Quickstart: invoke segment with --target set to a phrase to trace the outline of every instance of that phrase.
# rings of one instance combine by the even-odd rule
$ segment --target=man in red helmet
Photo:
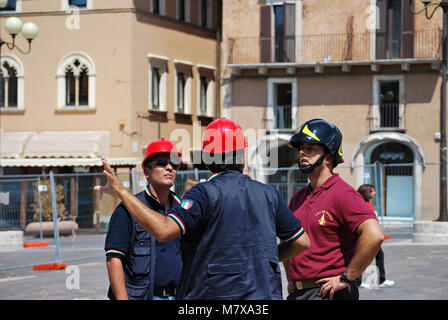
[[[123,201],[115,210],[110,221],[105,246],[110,284],[108,295],[111,299],[147,300],[174,299],[175,291],[180,281],[182,266],[179,236],[168,242],[159,242],[144,229],[129,213]],[[166,217],[168,211],[180,205],[180,200],[170,189],[174,183],[181,156],[172,142],[162,138],[152,142],[148,145],[142,167],[148,183],[144,191],[134,195],[144,206],[149,208]]]
[[[279,262],[294,257],[309,247],[309,240],[300,222],[282,200],[279,190],[253,180],[242,174],[244,166],[244,148],[248,147],[241,128],[237,123],[225,118],[220,118],[209,124],[206,129],[202,151],[203,161],[213,173],[208,181],[195,185],[184,196],[180,207],[172,208],[167,217],[150,210],[144,206],[123,187],[113,174],[107,162],[103,160],[108,183],[106,187],[96,186],[96,190],[118,195],[124,202],[135,219],[147,230],[161,241],[173,239],[181,235],[189,245],[189,254],[184,261],[184,268],[177,299],[282,299],[281,276]],[[277,236],[281,239],[281,243],[277,245]]]

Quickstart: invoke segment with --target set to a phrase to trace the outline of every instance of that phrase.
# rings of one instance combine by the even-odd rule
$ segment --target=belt
[[[294,284],[295,288],[299,290],[314,288],[320,287],[320,285],[315,283],[315,280],[305,280],[301,281],[296,281]]]
[[[174,287],[156,287],[155,289],[154,287],[154,291],[153,295],[155,296],[162,297],[167,297],[174,296],[176,293],[176,288]]]

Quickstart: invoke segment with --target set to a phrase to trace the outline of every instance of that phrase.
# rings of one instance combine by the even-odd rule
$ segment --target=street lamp
[[[448,30],[448,0],[434,1],[420,0],[424,6],[420,11],[414,11],[412,7],[412,0],[409,0],[411,10],[413,14],[418,14],[425,12],[426,19],[431,19],[438,8],[442,8],[443,12],[443,25],[442,48],[442,64],[441,68],[442,78],[440,102],[440,198],[439,217],[436,221],[448,221],[447,202],[447,151],[446,128],[446,96],[447,74],[447,63],[448,59],[447,50],[448,40],[447,42]],[[433,9],[432,13],[429,9]]]
[[[0,38],[0,49],[5,43],[9,50],[13,50],[15,47],[19,51],[24,54],[28,54],[31,50],[31,43],[36,37],[38,33],[38,28],[36,24],[29,22],[22,24],[22,22],[19,18],[15,17],[9,17],[5,22],[4,26],[6,31],[10,34],[12,38],[12,42],[6,42]],[[18,47],[15,43],[16,35],[21,33],[24,38],[28,40],[28,50],[24,51]],[[0,8],[4,8],[7,4],[7,0],[0,0]]]

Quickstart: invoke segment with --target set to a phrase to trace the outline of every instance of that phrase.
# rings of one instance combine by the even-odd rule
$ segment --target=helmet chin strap
[[[300,162],[300,160],[298,165],[300,171],[305,174],[309,174],[313,172],[315,168],[321,165],[327,154],[326,150],[322,155],[314,164],[310,164],[305,166],[301,166]]]

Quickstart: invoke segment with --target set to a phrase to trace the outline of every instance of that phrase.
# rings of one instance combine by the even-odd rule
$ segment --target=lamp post
[[[0,36],[0,74],[3,79],[4,74],[1,73],[1,69],[2,65],[1,60],[1,49],[3,45],[6,45],[9,50],[13,50],[15,48],[19,51],[24,54],[30,53],[31,49],[31,43],[33,39],[37,36],[38,32],[38,28],[36,24],[29,22],[22,24],[22,22],[19,18],[15,17],[11,17],[6,20],[4,25],[5,29],[10,35],[12,38],[11,42],[4,41]],[[20,32],[24,38],[28,40],[28,50],[24,51],[17,46],[15,42],[16,37]],[[5,8],[9,0],[0,0],[0,9]]]
[[[440,181],[440,198],[439,217],[436,221],[448,221],[447,204],[447,152],[446,129],[446,96],[447,74],[447,64],[448,58],[447,51],[448,21],[448,0],[436,1],[419,0],[423,3],[424,8],[418,11],[414,11],[412,7],[412,0],[409,0],[411,10],[413,14],[418,14],[425,12],[426,19],[431,19],[438,8],[441,8],[443,12],[443,25],[442,48],[442,63],[441,67],[442,79],[440,101]]]
[[[36,37],[38,33],[38,28],[36,24],[29,22],[22,24],[22,22],[19,18],[15,17],[9,17],[5,22],[4,26],[6,31],[10,34],[12,38],[12,42],[7,42],[0,38],[0,50],[3,45],[6,45],[9,50],[13,50],[15,47],[19,51],[24,54],[28,54],[31,50],[31,43]],[[18,47],[15,42],[16,37],[20,32],[24,38],[28,40],[28,50],[24,51]],[[4,8],[7,4],[8,0],[0,0],[0,8]]]

